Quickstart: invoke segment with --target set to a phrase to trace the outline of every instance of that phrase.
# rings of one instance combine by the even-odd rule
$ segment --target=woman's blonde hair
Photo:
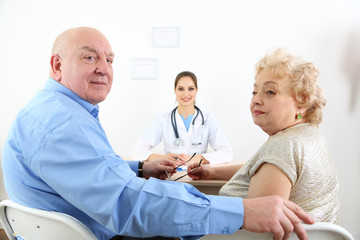
[[[319,73],[318,69],[314,65],[313,63],[304,61],[299,57],[295,57],[291,55],[283,48],[279,48],[265,55],[256,65],[256,74],[255,78],[257,78],[259,74],[265,70],[270,70],[273,76],[277,78],[282,78],[287,76],[291,86],[291,90],[294,98],[297,103],[298,107],[306,107],[306,114],[307,122],[313,125],[318,125],[322,120],[322,112],[326,102],[326,100],[317,81]]]

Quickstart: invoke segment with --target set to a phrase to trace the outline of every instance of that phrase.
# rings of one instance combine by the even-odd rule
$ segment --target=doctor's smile
[[[184,98],[186,99],[182,98],[182,101],[187,102],[191,100],[191,98]]]

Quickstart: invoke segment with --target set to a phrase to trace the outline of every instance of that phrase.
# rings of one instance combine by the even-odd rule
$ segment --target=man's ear
[[[50,71],[50,77],[51,77],[55,80],[59,82],[60,82],[61,78],[61,59],[59,55],[57,54],[55,54],[51,56],[50,63],[51,68]]]

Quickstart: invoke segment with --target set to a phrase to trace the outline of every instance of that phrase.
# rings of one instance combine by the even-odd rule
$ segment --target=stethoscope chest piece
[[[175,141],[175,145],[178,146],[183,146],[184,145],[184,141],[180,138],[176,138]]]

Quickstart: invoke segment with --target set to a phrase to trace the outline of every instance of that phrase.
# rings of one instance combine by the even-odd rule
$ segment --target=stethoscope
[[[175,144],[176,146],[180,146],[184,145],[184,141],[179,137],[179,134],[177,128],[176,115],[176,111],[178,107],[175,107],[171,114],[171,121],[172,125],[175,135]],[[197,111],[197,113],[192,122],[193,128],[194,128],[195,121],[199,114],[200,112],[202,119],[202,126],[200,127],[204,128],[204,118],[203,114],[200,109],[196,106],[194,104],[194,106]],[[193,142],[192,145],[201,145],[201,141],[199,142]]]

